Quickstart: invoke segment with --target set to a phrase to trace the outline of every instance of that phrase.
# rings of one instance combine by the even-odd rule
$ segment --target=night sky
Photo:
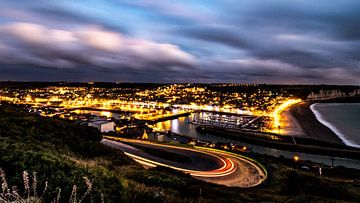
[[[115,1],[95,0],[36,0],[32,1],[2,0],[0,4],[0,80],[45,81],[166,82],[248,83],[305,84],[360,84],[360,0],[355,0],[207,0],[161,0],[121,0]]]

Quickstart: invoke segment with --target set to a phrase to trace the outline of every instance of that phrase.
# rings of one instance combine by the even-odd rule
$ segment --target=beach
[[[310,106],[310,108],[316,116],[317,120],[330,129],[347,145],[353,147],[360,148],[360,137],[358,136],[360,132],[360,103],[315,103]]]
[[[286,118],[290,119],[294,119],[293,123],[297,123],[300,127],[302,131],[301,132],[303,133],[298,133],[299,136],[302,137],[331,142],[331,143],[344,144],[340,138],[331,130],[318,121],[316,117],[310,108],[311,103],[307,102],[302,102],[300,103],[295,105],[290,108],[287,114],[290,115]]]
[[[281,114],[282,116],[282,121],[281,123],[282,125],[280,133],[282,135],[289,135],[299,137],[303,137],[306,135],[303,130],[298,120],[294,118],[293,114],[292,116],[291,108],[286,110]]]

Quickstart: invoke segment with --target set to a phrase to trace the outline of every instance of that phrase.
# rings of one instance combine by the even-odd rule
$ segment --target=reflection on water
[[[295,155],[299,156],[303,160],[308,160],[319,163],[322,163],[326,165],[331,165],[331,160],[333,157],[317,155],[301,153],[287,151],[270,148],[254,145],[233,140],[224,138],[220,136],[216,136],[209,134],[200,134],[195,130],[196,126],[188,122],[196,118],[200,118],[205,115],[202,113],[194,113],[186,117],[182,117],[175,119],[157,123],[156,128],[166,131],[170,130],[175,133],[188,136],[200,140],[210,142],[223,142],[230,143],[230,142],[251,148],[255,152],[261,154],[265,154],[275,156],[283,156],[286,158],[291,158]],[[334,162],[334,166],[342,166],[360,169],[360,161],[351,159],[341,158],[336,157]]]
[[[159,122],[154,125],[154,129],[162,131],[171,131],[178,134],[184,135],[200,140],[210,142],[223,142],[230,143],[230,142],[244,146],[246,146],[251,149],[255,152],[261,154],[266,154],[278,157],[280,155],[286,158],[292,158],[295,154],[301,158],[299,159],[313,161],[318,163],[322,163],[327,165],[331,165],[331,160],[333,157],[324,156],[308,154],[292,152],[259,146],[232,140],[228,139],[222,137],[209,134],[201,134],[196,131],[196,126],[188,122],[197,119],[203,119],[206,113],[192,113],[190,116],[180,117],[176,119]],[[336,166],[342,166],[354,168],[360,168],[360,160],[355,160],[335,157],[334,164]],[[120,114],[107,111],[81,110],[76,110],[73,112],[80,114],[90,114],[100,116],[112,117],[119,120]]]
[[[188,116],[178,118],[173,120],[169,120],[161,122],[156,123],[155,126],[156,130],[163,131],[170,131],[179,134],[188,136],[194,138],[198,139],[202,139],[206,137],[202,134],[198,133],[195,128],[197,127],[189,122],[193,120],[193,119],[197,117],[202,116],[201,113],[194,113]]]
[[[74,112],[78,114],[89,114],[97,116],[104,116],[108,118],[112,118],[111,117],[115,119],[119,119],[120,118],[120,114],[116,113],[113,113],[109,111],[104,111],[88,110],[82,110],[78,109],[73,111]]]
[[[200,140],[210,142],[230,142],[237,143],[232,140],[209,134],[202,134],[197,132],[196,129],[196,125],[189,123],[195,119],[201,119],[207,116],[210,113],[202,112],[200,113],[193,113],[188,116],[182,117],[177,118],[177,119],[165,121],[163,122],[159,122],[155,124],[155,129],[161,131],[170,131],[178,134],[183,135]]]

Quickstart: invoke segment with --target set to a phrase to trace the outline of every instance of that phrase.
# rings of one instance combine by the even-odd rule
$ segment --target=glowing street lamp
[[[300,158],[298,157],[300,156],[295,155],[294,154],[293,158],[296,163]]]

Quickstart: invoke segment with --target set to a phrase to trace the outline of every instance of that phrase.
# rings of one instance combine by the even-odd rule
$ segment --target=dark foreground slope
[[[165,168],[158,168],[146,170],[126,157],[123,153],[104,146],[100,143],[101,135],[94,129],[69,123],[65,121],[40,117],[22,112],[4,105],[0,107],[0,167],[5,171],[9,186],[18,186],[19,193],[24,194],[22,175],[23,170],[28,171],[31,177],[32,172],[37,171],[37,189],[39,196],[48,180],[48,189],[45,196],[46,203],[56,198],[59,188],[61,188],[60,202],[69,202],[70,195],[74,184],[78,187],[77,193],[79,198],[85,193],[86,187],[82,177],[88,177],[92,183],[92,193],[86,197],[84,202],[100,202],[103,193],[105,202],[223,202],[275,201],[279,202],[290,201],[324,201],[337,200],[360,201],[360,171],[340,168],[334,169],[324,169],[322,178],[318,176],[316,171],[301,171],[297,165],[288,160],[262,156],[255,157],[269,169],[269,178],[267,182],[259,187],[248,189],[230,188],[209,184],[192,178],[188,175]]]
[[[48,181],[48,188],[47,193],[44,197],[48,200],[57,196],[58,188],[61,188],[61,197],[68,199],[72,190],[73,185],[77,185],[79,194],[84,194],[86,188],[82,177],[88,177],[93,183],[92,199],[99,200],[102,193],[106,199],[113,200],[122,196],[123,188],[121,181],[115,174],[106,170],[110,162],[113,167],[131,164],[131,160],[121,153],[110,149],[100,144],[101,136],[95,129],[73,125],[62,121],[49,119],[27,114],[16,110],[10,107],[0,106],[0,166],[5,172],[10,186],[17,185],[21,193],[23,186],[22,172],[27,170],[30,175],[34,172],[37,172],[38,187],[39,193],[45,186],[45,181]]]
[[[0,105],[0,167],[5,171],[9,187],[17,186],[20,194],[24,196],[24,186],[22,174],[25,169],[30,175],[30,188],[32,184],[31,176],[33,172],[37,172],[37,192],[40,196],[47,180],[48,188],[45,196],[45,202],[56,199],[60,187],[61,189],[61,202],[69,202],[72,191],[73,185],[77,186],[78,199],[86,192],[87,187],[82,177],[87,177],[92,183],[92,193],[85,198],[85,202],[100,202],[103,195],[106,202],[195,202],[200,198],[205,201],[219,201],[233,199],[238,201],[244,198],[237,194],[237,190],[228,190],[224,187],[212,185],[196,180],[185,174],[164,168],[158,168],[146,170],[119,151],[105,146],[100,143],[101,135],[96,129],[84,126],[77,125],[61,120],[42,117],[22,112],[10,106]]]

